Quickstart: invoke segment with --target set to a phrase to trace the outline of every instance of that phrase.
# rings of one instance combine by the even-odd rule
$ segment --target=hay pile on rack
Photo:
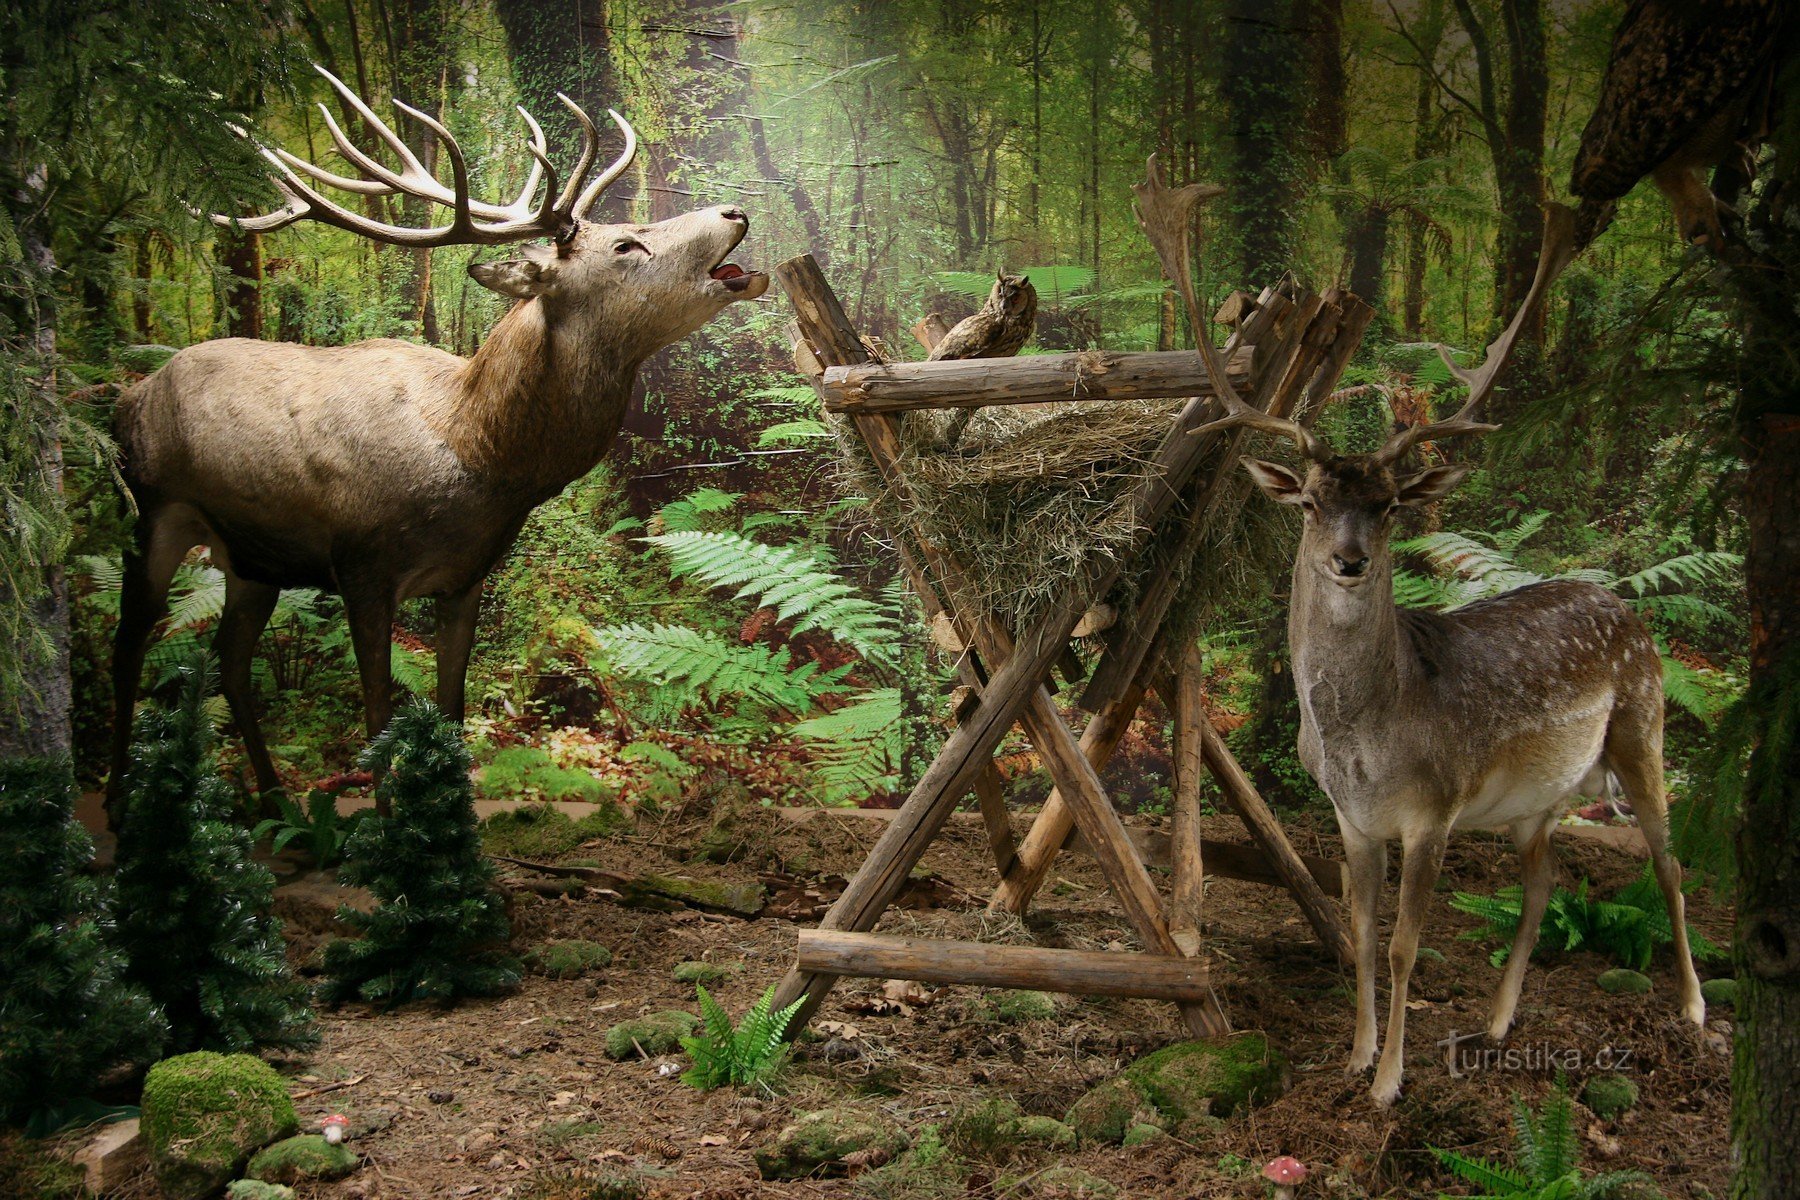
[[[1030,627],[1084,565],[1096,558],[1127,561],[1125,573],[1105,600],[1124,608],[1144,580],[1172,570],[1183,582],[1174,614],[1184,628],[1196,628],[1279,560],[1282,514],[1272,505],[1245,506],[1248,478],[1231,479],[1210,509],[1198,548],[1181,555],[1164,545],[1179,538],[1154,537],[1149,549],[1132,556],[1142,534],[1130,505],[1135,485],[1156,470],[1153,460],[1183,403],[1172,399],[1117,402],[1063,403],[1037,411],[1001,406],[978,409],[952,447],[946,435],[953,411],[907,413],[897,464],[906,494],[889,489],[869,458],[864,443],[849,422],[835,419],[847,490],[868,498],[886,529],[913,532],[956,555],[977,604],[1016,630]],[[1177,505],[1163,524],[1188,521],[1188,505]],[[1235,463],[1212,466],[1236,472]]]

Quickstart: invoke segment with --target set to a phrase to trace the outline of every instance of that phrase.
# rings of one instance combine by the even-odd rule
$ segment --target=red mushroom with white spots
[[[1298,1160],[1290,1156],[1284,1155],[1270,1161],[1261,1174],[1275,1185],[1274,1192],[1275,1200],[1293,1200],[1296,1186],[1306,1178],[1307,1168]]]

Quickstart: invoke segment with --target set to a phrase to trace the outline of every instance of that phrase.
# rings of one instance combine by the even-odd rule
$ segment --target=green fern
[[[763,430],[759,436],[757,444],[759,448],[796,443],[803,443],[832,437],[832,431],[823,423],[815,419],[803,418],[778,423]]]
[[[682,1082],[706,1091],[726,1085],[749,1086],[767,1082],[785,1066],[790,1049],[783,1039],[787,1028],[803,1002],[799,1000],[779,1011],[774,1010],[775,987],[771,985],[735,1025],[727,1011],[702,985],[696,985],[702,1024],[698,1034],[680,1038],[693,1063],[681,1076]]]
[[[889,609],[860,595],[859,590],[823,566],[816,557],[793,547],[764,545],[736,533],[670,532],[642,539],[668,554],[674,575],[691,576],[715,588],[735,588],[736,598],[752,598],[758,606],[775,609],[778,621],[795,620],[794,633],[820,628],[865,658],[882,663],[891,663],[900,630]]]
[[[637,679],[667,690],[659,698],[667,711],[678,711],[704,701],[739,699],[794,715],[809,713],[820,697],[845,691],[841,681],[848,667],[826,671],[811,662],[794,667],[789,652],[757,644],[744,644],[682,626],[627,624],[596,628],[594,633],[614,675]]]
[[[901,691],[897,688],[875,688],[863,693],[854,701],[828,713],[794,724],[788,734],[806,741],[811,745],[815,776],[826,804],[852,803],[873,792],[889,791],[897,784],[900,764],[905,749]]]
[[[1559,886],[1551,893],[1539,931],[1537,949],[1546,952],[1570,952],[1586,947],[1639,971],[1648,966],[1655,948],[1673,941],[1672,924],[1659,887],[1648,864],[1638,879],[1608,900],[1592,899],[1585,877],[1573,891]],[[1488,896],[1457,892],[1450,901],[1452,907],[1481,919],[1484,925],[1461,935],[1464,940],[1482,941],[1497,938],[1503,943],[1489,957],[1496,968],[1505,965],[1522,916],[1523,889],[1515,884]],[[1720,957],[1720,948],[1689,926],[1690,948],[1697,959]]]
[[[1514,1097],[1515,1167],[1478,1161],[1453,1151],[1430,1147],[1432,1155],[1455,1176],[1485,1191],[1473,1200],[1610,1200],[1629,1188],[1654,1190],[1652,1178],[1642,1172],[1628,1171],[1585,1176],[1579,1165],[1579,1143],[1573,1106],[1564,1087],[1559,1084],[1535,1114],[1520,1098]],[[1451,1200],[1441,1193],[1440,1200]]]
[[[687,496],[660,507],[655,518],[656,526],[665,532],[691,532],[706,528],[706,518],[730,510],[743,496],[739,493],[731,493],[708,487],[701,487]]]

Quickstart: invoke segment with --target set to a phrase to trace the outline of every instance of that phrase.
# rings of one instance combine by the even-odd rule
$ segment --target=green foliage
[[[729,511],[743,496],[739,493],[731,493],[708,487],[702,487],[682,498],[663,506],[658,512],[656,520],[665,533],[693,533],[702,531],[710,524],[709,519]]]
[[[280,816],[261,820],[251,833],[253,843],[269,837],[271,853],[278,853],[297,841],[318,869],[335,867],[342,862],[344,846],[356,827],[372,810],[362,809],[340,816],[337,806],[337,792],[321,788],[310,790],[304,807],[294,801],[282,790],[273,794]]]
[[[483,848],[490,853],[534,859],[552,859],[573,850],[585,842],[607,836],[618,829],[624,819],[617,809],[609,805],[577,821],[551,803],[541,803],[493,814],[480,824],[479,833]]]
[[[511,930],[502,898],[493,887],[494,868],[482,855],[469,777],[470,761],[458,729],[426,702],[404,706],[363,754],[360,765],[378,775],[377,796],[389,803],[391,816],[373,816],[360,824],[350,840],[344,881],[368,888],[382,902],[368,914],[344,906],[338,916],[362,936],[327,943],[323,960],[329,979],[322,993],[332,1004],[354,997],[392,1007],[418,998],[449,1004],[461,996],[495,994],[513,988],[520,980],[517,962],[506,952]]]
[[[1538,937],[1537,950],[1544,952],[1565,952],[1587,948],[1639,971],[1648,965],[1655,947],[1673,942],[1673,933],[1667,907],[1648,864],[1639,878],[1608,900],[1590,898],[1588,879],[1582,879],[1573,893],[1560,885],[1552,891]],[[1496,967],[1507,962],[1522,913],[1523,889],[1515,884],[1489,896],[1457,892],[1451,900],[1452,907],[1484,920],[1484,926],[1460,935],[1466,940],[1502,939],[1503,943],[1489,958]],[[1689,925],[1689,945],[1696,959],[1723,957],[1723,951]]]
[[[870,689],[836,710],[793,724],[787,734],[806,741],[813,750],[814,776],[826,803],[849,801],[872,790],[892,790],[899,785],[899,769],[904,749],[904,695],[898,687]]]
[[[0,981],[0,1124],[18,1123],[33,1111],[57,1106],[85,1093],[99,1075],[116,1064],[153,1061],[167,1038],[167,1026],[145,993],[124,981],[126,962],[106,938],[112,924],[105,891],[92,874],[93,844],[73,814],[76,788],[67,762],[0,760]]]
[[[615,791],[586,771],[562,766],[543,750],[536,747],[519,746],[505,748],[495,753],[482,767],[478,786],[484,795],[497,799],[570,800],[598,804],[613,801]]]
[[[1585,1175],[1579,1165],[1579,1138],[1573,1106],[1565,1090],[1559,1085],[1535,1114],[1521,1099],[1514,1098],[1515,1165],[1508,1166],[1478,1161],[1452,1151],[1431,1147],[1433,1155],[1458,1178],[1484,1191],[1478,1200],[1606,1200],[1643,1188],[1656,1195],[1650,1176],[1634,1171]]]
[[[821,696],[842,691],[843,668],[822,672],[816,662],[793,667],[791,652],[756,644],[744,644],[686,627],[629,623],[594,630],[614,674],[647,683],[659,689],[658,704],[666,711],[678,712],[700,702],[737,698],[779,713],[806,713]]]
[[[685,1083],[705,1091],[726,1085],[749,1086],[765,1083],[779,1073],[787,1061],[789,1048],[782,1037],[801,1004],[799,1000],[778,1012],[773,1009],[775,990],[773,985],[752,1005],[735,1027],[730,1015],[701,983],[696,985],[702,1020],[698,1034],[681,1038],[681,1045],[692,1057],[692,1066],[680,1076]]]
[[[168,1015],[174,1048],[238,1051],[264,1045],[305,1046],[318,1039],[304,987],[289,972],[278,921],[271,913],[275,880],[267,869],[253,860],[250,835],[233,822],[231,788],[218,773],[216,731],[208,708],[210,664],[202,655],[182,668],[178,703],[167,711],[148,709],[141,715],[132,752],[117,851],[118,942],[130,961],[129,979],[143,987]]]
[[[1041,303],[1052,306],[1081,302],[1081,295],[1093,287],[1098,273],[1090,267],[1071,265],[1055,265],[1012,268],[1006,269],[1009,275],[1025,275],[1037,292]],[[987,298],[995,284],[995,275],[986,272],[942,271],[930,276],[930,283],[942,291],[956,294],[980,301]]]

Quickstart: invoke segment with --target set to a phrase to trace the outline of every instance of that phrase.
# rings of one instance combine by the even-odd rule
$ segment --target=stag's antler
[[[1322,461],[1334,457],[1331,449],[1296,422],[1273,416],[1244,402],[1229,380],[1217,350],[1211,343],[1193,291],[1188,233],[1195,205],[1216,198],[1226,190],[1215,185],[1193,184],[1171,189],[1163,183],[1155,153],[1149,156],[1145,182],[1132,185],[1138,222],[1158,255],[1165,275],[1183,297],[1195,338],[1197,351],[1218,398],[1227,410],[1225,415],[1189,430],[1193,434],[1231,427],[1249,427],[1291,438],[1303,454]]]
[[[1474,417],[1493,390],[1500,374],[1504,371],[1521,331],[1533,318],[1553,283],[1575,254],[1575,213],[1569,206],[1553,202],[1545,205],[1542,247],[1533,282],[1524,301],[1508,326],[1488,348],[1481,366],[1469,370],[1458,366],[1445,345],[1437,344],[1438,353],[1452,374],[1468,386],[1470,394],[1462,407],[1453,417],[1441,422],[1422,422],[1397,431],[1375,455],[1378,462],[1391,466],[1416,444],[1461,435],[1483,434],[1499,428]]]
[[[583,129],[583,147],[571,176],[559,191],[557,169],[549,162],[543,129],[525,108],[517,108],[531,135],[526,146],[534,161],[522,190],[510,205],[495,205],[471,199],[465,155],[452,133],[436,118],[396,99],[395,107],[432,131],[440,140],[451,163],[452,186],[446,187],[417,157],[406,143],[334,74],[315,63],[315,68],[400,160],[402,171],[392,170],[351,142],[323,103],[319,107],[338,151],[369,178],[357,179],[337,174],[279,148],[260,147],[261,154],[276,168],[275,184],[287,203],[272,213],[242,219],[214,214],[215,224],[266,233],[308,218],[387,243],[411,246],[502,243],[542,236],[564,237],[587,214],[604,190],[626,170],[636,154],[636,131],[617,111],[607,110],[626,138],[621,156],[582,189],[598,151],[598,129],[582,108],[561,92],[557,95]],[[366,196],[408,195],[450,208],[454,215],[449,225],[419,229],[391,225],[361,216],[321,195],[301,175],[339,190]],[[545,176],[549,178],[540,202],[532,199]]]

